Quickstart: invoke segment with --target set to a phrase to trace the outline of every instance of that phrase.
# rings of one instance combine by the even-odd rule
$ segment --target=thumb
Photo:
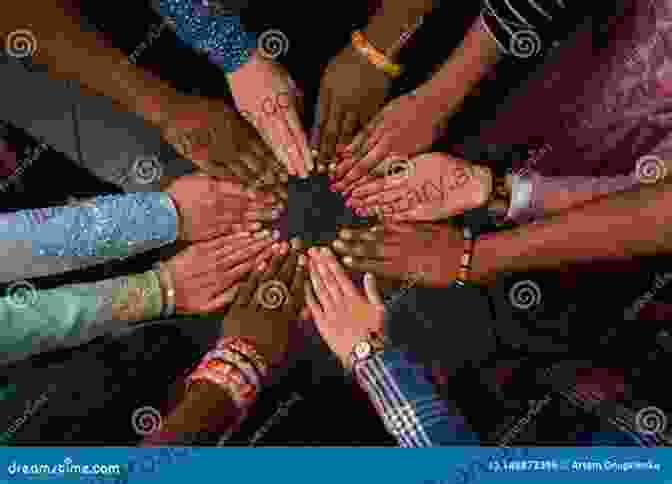
[[[375,276],[370,273],[366,273],[364,277],[364,285],[365,293],[370,303],[377,306],[384,307],[384,303],[381,295],[379,291],[377,281]]]

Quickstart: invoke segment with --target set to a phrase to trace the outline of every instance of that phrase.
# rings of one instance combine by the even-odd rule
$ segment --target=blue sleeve
[[[125,258],[172,243],[177,239],[178,212],[169,195],[161,192],[147,192],[97,197],[78,206],[65,206],[21,211],[0,216],[0,253],[4,254],[0,270],[0,282],[9,282],[77,270],[114,259]]]
[[[430,374],[426,368],[412,362],[401,350],[387,350],[357,365],[354,370],[356,377],[363,389],[367,392],[388,430],[398,441],[402,447],[424,447],[457,444],[469,444],[478,443],[478,438],[455,407],[449,402],[444,401],[438,394]]]
[[[209,59],[227,73],[233,72],[248,61],[250,56],[250,50],[256,47],[256,36],[245,31],[238,16],[232,15],[213,15],[208,7],[200,1],[186,0],[160,0],[160,14],[172,20],[177,37],[192,48],[200,51],[207,52]]]

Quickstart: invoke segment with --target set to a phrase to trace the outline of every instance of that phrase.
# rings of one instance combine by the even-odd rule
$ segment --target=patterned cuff
[[[234,72],[249,60],[250,50],[255,48],[257,44],[255,35],[245,32],[238,16],[228,15],[215,15],[207,3],[200,0],[161,0],[160,5],[161,14],[172,19],[176,34],[185,43],[195,49],[207,53],[209,60],[228,73]]]
[[[159,273],[153,270],[140,274],[132,275],[122,278],[120,286],[115,289],[107,301],[103,301],[103,304],[110,304],[113,320],[133,322],[157,319],[161,316],[163,305]]]
[[[421,447],[459,443],[474,443],[478,441],[477,436],[470,430],[463,417],[438,396],[429,373],[425,368],[410,361],[401,350],[386,350],[357,365],[355,369],[356,379],[369,395],[389,432],[396,438],[402,447]]]

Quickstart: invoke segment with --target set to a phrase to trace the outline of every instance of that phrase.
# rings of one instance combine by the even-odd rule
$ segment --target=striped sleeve
[[[453,444],[478,443],[478,438],[455,408],[438,395],[427,369],[410,361],[401,350],[387,350],[356,365],[354,372],[359,383],[369,396],[389,432],[396,438],[402,447],[424,447]]]
[[[562,33],[564,29],[570,27],[567,22],[566,0],[483,0],[484,4],[482,9],[481,20],[484,28],[495,40],[500,50],[506,54],[522,59],[531,58],[552,45]]]

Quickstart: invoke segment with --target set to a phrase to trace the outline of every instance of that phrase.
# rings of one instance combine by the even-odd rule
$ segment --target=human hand
[[[359,132],[352,143],[346,148],[343,161],[331,167],[333,171],[334,189],[343,192],[363,177],[367,175],[384,160],[391,156],[407,157],[429,148],[439,136],[439,123],[444,116],[435,107],[430,98],[413,94],[408,94],[394,99],[385,106],[364,129]]]
[[[342,256],[343,264],[349,269],[362,272],[369,272],[382,277],[399,280],[407,280],[410,275],[418,275],[415,283],[421,286],[446,287],[453,282],[460,264],[464,248],[462,231],[446,224],[401,224],[391,223],[367,229],[343,229],[339,234],[339,238],[332,243],[334,250]]]
[[[486,168],[444,153],[429,153],[415,157],[405,163],[397,161],[397,166],[403,169],[399,174],[388,173],[382,178],[360,185],[352,191],[351,196],[346,205],[354,209],[359,216],[369,216],[377,214],[387,220],[398,221],[437,221],[483,205],[487,202],[492,191],[492,172]]]
[[[162,137],[182,156],[189,159],[209,175],[221,177],[236,177],[246,185],[272,184],[276,182],[281,174],[277,170],[273,154],[250,124],[222,99],[214,99],[185,95],[173,95],[169,103],[164,101],[160,121],[157,121]]]
[[[264,263],[253,272],[248,281],[242,284],[232,308],[222,324],[222,336],[231,337],[244,337],[253,340],[258,350],[269,362],[272,366],[279,366],[285,362],[290,348],[291,342],[300,335],[295,324],[304,301],[303,288],[306,277],[306,257],[294,251],[290,252],[287,243],[282,243],[281,247],[270,263]]]
[[[322,77],[315,123],[320,136],[312,148],[319,151],[319,161],[326,163],[334,159],[337,147],[344,147],[351,143],[358,130],[366,125],[384,104],[389,84],[386,74],[371,64],[350,46],[341,51],[331,60]]]
[[[255,52],[247,63],[234,72],[227,74],[231,91],[238,109],[254,126],[284,166],[290,175],[298,175],[305,179],[314,166],[311,154],[298,112],[298,103],[297,88],[284,67],[268,59]]]
[[[312,284],[307,282],[304,287],[306,302],[315,321],[318,330],[327,344],[345,366],[349,366],[350,355],[355,345],[368,337],[371,331],[382,335],[385,311],[385,307],[376,285],[376,278],[371,274],[366,274],[364,280],[364,294],[355,286],[330,249],[326,248],[319,249],[311,248],[309,252],[310,258],[310,276]]]
[[[178,177],[166,190],[176,204],[179,214],[179,239],[189,241],[207,240],[217,236],[230,234],[237,231],[248,231],[259,230],[261,221],[270,221],[278,218],[283,206],[274,195],[257,191],[247,190],[233,179],[218,179],[202,174],[196,174]]]
[[[162,265],[162,271],[167,271],[174,284],[176,310],[177,314],[207,313],[221,310],[232,301],[236,291],[236,283],[243,279],[251,270],[273,255],[273,244],[280,234],[264,231],[256,234],[240,233],[195,244],[177,254]]]

